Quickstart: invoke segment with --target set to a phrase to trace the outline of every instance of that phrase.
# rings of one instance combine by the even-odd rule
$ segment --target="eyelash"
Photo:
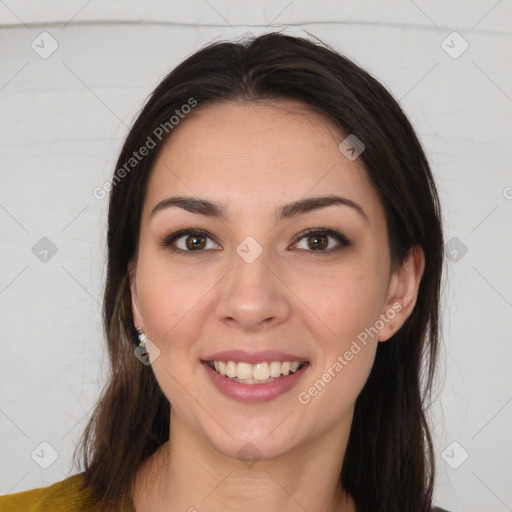
[[[337,247],[326,250],[305,250],[315,256],[326,255],[330,255],[350,246],[353,243],[343,234],[331,229],[322,227],[311,228],[304,231],[297,235],[293,243],[295,244],[304,238],[314,235],[328,236],[337,240],[341,244]],[[172,252],[178,252],[184,254],[191,255],[195,253],[201,253],[207,251],[205,249],[194,251],[180,249],[175,247],[171,247],[174,242],[186,236],[200,235],[214,240],[212,236],[206,231],[199,229],[183,229],[164,237],[158,242],[159,246],[167,248]]]

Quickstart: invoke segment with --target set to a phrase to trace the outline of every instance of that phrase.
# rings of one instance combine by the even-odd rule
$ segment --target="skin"
[[[356,399],[370,373],[378,343],[387,341],[413,311],[424,266],[424,253],[417,247],[399,270],[392,270],[384,211],[375,189],[369,184],[361,158],[350,162],[337,148],[344,137],[330,122],[299,103],[283,101],[224,104],[199,107],[172,132],[153,167],[142,212],[139,253],[129,268],[134,324],[145,328],[148,337],[161,352],[151,365],[158,383],[172,405],[169,440],[140,469],[134,482],[133,497],[137,512],[164,510],[233,511],[356,511],[352,498],[340,488],[339,481]],[[222,395],[211,383],[200,360],[218,350],[241,349],[251,352],[271,349],[303,356],[311,364],[294,389],[266,403],[243,403]],[[402,307],[358,353],[307,405],[298,401],[298,393],[308,390],[366,328],[372,327],[383,313],[387,319],[394,304]],[[274,209],[298,199],[334,194],[343,196],[361,205],[367,218],[349,206],[331,206],[275,222]],[[161,201],[176,194],[224,203],[228,217],[219,219],[171,207],[150,216],[151,210]],[[184,254],[159,245],[159,240],[183,228],[204,229],[216,237],[203,239],[207,247]],[[304,229],[326,227],[344,234],[353,244],[334,253],[315,251],[311,238],[294,239]],[[262,254],[250,264],[240,257],[235,248],[249,235],[262,247]],[[236,455],[249,442],[257,448],[256,463],[248,468]],[[187,235],[174,244],[186,251]],[[328,250],[341,244],[329,235]]]

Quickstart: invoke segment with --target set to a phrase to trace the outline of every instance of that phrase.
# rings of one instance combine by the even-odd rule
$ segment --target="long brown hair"
[[[325,116],[343,132],[356,134],[366,147],[361,156],[369,178],[379,195],[385,209],[392,263],[399,266],[416,244],[424,250],[426,262],[415,308],[400,330],[387,343],[379,343],[372,371],[356,402],[351,431],[339,482],[353,496],[359,512],[430,511],[434,480],[434,457],[426,414],[433,385],[439,341],[439,304],[443,259],[443,239],[439,201],[429,164],[412,126],[396,101],[384,87],[367,72],[324,43],[274,32],[238,42],[216,42],[197,51],[168,74],[153,92],[130,130],[119,157],[111,186],[108,219],[108,263],[103,312],[103,319],[110,360],[110,376],[74,456],[75,464],[80,452],[84,475],[84,485],[91,489],[96,510],[119,507],[123,502],[131,506],[130,487],[136,471],[169,437],[170,405],[160,388],[150,366],[143,365],[134,355],[135,342],[127,264],[137,255],[141,213],[150,172],[160,149],[175,128],[170,118],[195,100],[197,110],[203,105],[222,102],[285,99],[297,100]],[[141,147],[149,145],[148,136],[157,146],[141,159],[131,160]]]

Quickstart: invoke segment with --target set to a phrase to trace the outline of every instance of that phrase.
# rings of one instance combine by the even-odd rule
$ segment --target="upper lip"
[[[277,351],[270,350],[250,353],[243,350],[227,350],[212,354],[202,358],[202,361],[208,362],[209,361],[224,361],[243,362],[253,364],[264,362],[280,361],[281,362],[308,362],[307,358]]]

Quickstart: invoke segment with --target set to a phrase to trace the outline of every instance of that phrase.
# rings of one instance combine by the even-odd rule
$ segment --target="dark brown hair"
[[[366,147],[361,155],[368,177],[378,193],[385,209],[392,263],[400,266],[415,245],[424,250],[426,262],[415,308],[400,330],[386,343],[379,343],[372,371],[356,402],[351,432],[339,481],[353,497],[359,512],[430,511],[434,476],[434,457],[426,414],[431,398],[439,340],[439,303],[443,257],[443,239],[439,201],[429,164],[412,126],[396,101],[384,87],[367,72],[323,43],[274,32],[238,42],[216,42],[197,51],[168,74],[153,92],[129,132],[117,162],[110,195],[108,222],[108,261],[103,316],[111,367],[109,379],[75,453],[75,462],[80,448],[85,485],[92,489],[97,511],[119,506],[124,499],[130,505],[130,488],[136,469],[169,438],[170,404],[160,389],[150,366],[143,365],[134,355],[134,333],[127,265],[137,255],[141,213],[150,172],[161,147],[174,128],[169,118],[192,100],[197,102],[197,109],[212,103],[282,99],[297,100],[325,116],[344,133],[354,133]],[[168,129],[155,148],[137,162],[129,160],[166,123]]]

